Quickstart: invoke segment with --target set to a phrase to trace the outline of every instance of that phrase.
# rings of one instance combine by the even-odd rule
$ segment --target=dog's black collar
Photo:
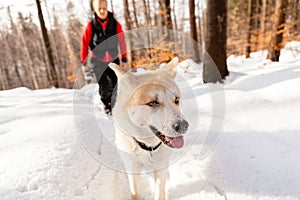
[[[159,142],[156,146],[152,147],[153,146],[150,147],[145,144],[145,143],[138,141],[135,137],[134,139],[140,147],[141,148],[144,150],[152,152],[159,148],[162,143],[163,142]]]

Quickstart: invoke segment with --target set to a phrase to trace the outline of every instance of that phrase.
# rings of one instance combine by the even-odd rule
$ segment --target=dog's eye
[[[175,100],[174,102],[177,106],[180,102],[180,101],[179,97],[175,97]]]
[[[158,107],[160,105],[158,101],[153,101],[146,104],[149,106],[152,107]]]

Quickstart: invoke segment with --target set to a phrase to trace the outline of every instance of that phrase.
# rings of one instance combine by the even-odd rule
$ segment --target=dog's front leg
[[[131,196],[132,200],[141,200],[140,191],[140,176],[139,174],[135,174],[131,173],[132,174],[128,174],[129,185],[130,187]]]
[[[165,186],[168,175],[168,168],[160,170],[154,172],[155,186],[155,200],[164,200],[165,198]]]

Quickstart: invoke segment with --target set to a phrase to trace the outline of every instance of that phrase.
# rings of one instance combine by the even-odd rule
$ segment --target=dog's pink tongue
[[[167,137],[167,138],[170,142],[174,148],[179,148],[183,147],[184,143],[184,141],[183,136],[179,136],[178,137],[174,137],[174,138],[171,137]]]

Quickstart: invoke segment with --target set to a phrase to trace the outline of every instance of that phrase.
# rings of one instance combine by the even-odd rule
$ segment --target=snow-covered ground
[[[251,59],[231,56],[227,59],[231,74],[224,85],[217,85],[224,91],[225,97],[213,101],[214,95],[210,85],[206,86],[201,83],[201,75],[182,63],[177,80],[183,91],[183,112],[191,124],[190,132],[186,137],[186,147],[172,160],[167,188],[170,199],[194,199],[216,200],[220,199],[241,200],[293,200],[300,199],[300,85],[300,64],[299,43],[291,43],[292,48],[284,50],[280,62],[273,63],[264,59],[265,52],[253,53]],[[106,117],[98,107],[99,101],[96,95],[96,85],[89,85],[78,91],[63,89],[46,89],[33,91],[26,88],[18,88],[0,92],[0,200],[7,200],[54,200],[129,199],[128,186],[125,173],[119,170],[123,167],[108,161],[116,156],[108,153],[115,153],[104,143],[108,141],[113,147],[113,136],[114,128],[110,118]],[[220,134],[211,141],[205,140],[213,133],[211,126],[214,120],[213,116],[216,112],[214,103],[224,103],[224,113],[218,113],[223,122]],[[146,173],[142,177],[143,199],[153,199],[151,174]],[[104,136],[101,141],[98,132],[102,132]],[[102,155],[98,154],[100,142]]]

